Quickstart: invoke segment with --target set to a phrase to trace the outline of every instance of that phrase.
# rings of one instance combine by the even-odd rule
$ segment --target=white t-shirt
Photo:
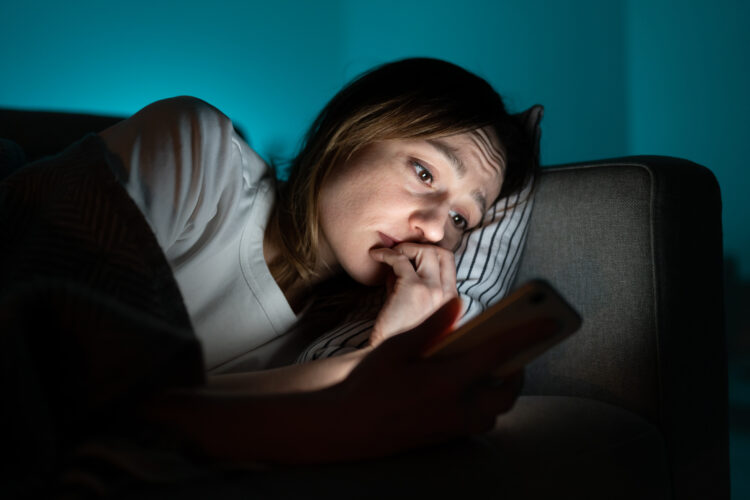
[[[203,346],[205,369],[210,372],[226,372],[240,365],[246,370],[264,368],[270,353],[260,348],[288,331],[297,319],[266,265],[263,252],[263,236],[274,198],[272,172],[258,155],[236,134],[230,120],[217,109],[198,99],[187,97],[177,97],[156,102],[100,134],[110,150],[122,161],[122,166],[114,159],[110,162],[113,170],[150,225],[173,271],[195,331]]]

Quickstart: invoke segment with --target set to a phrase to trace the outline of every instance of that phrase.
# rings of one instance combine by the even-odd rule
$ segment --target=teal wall
[[[275,1],[134,1],[125,2],[20,0],[0,5],[0,106],[129,114],[155,99],[181,94],[197,95],[223,109],[249,135],[251,144],[267,159],[282,160],[292,156],[306,127],[323,104],[346,81],[371,65],[406,56],[427,55],[452,60],[485,77],[504,95],[510,108],[517,110],[538,102],[546,106],[542,151],[544,164],[635,154],[667,154],[685,157],[709,166],[719,178],[725,201],[725,242],[727,254],[739,262],[741,276],[750,280],[750,231],[742,229],[749,212],[744,199],[750,185],[750,175],[740,159],[742,138],[750,136],[747,93],[748,83],[748,1],[576,0],[363,1],[359,0]]]
[[[747,0],[681,1],[630,0],[628,16],[628,77],[630,137],[629,149],[635,153],[655,153],[684,157],[707,166],[717,175],[722,191],[724,210],[725,254],[731,258],[731,265],[746,283],[750,280],[750,162],[746,156],[750,134],[750,4]],[[749,303],[742,306],[746,314]]]

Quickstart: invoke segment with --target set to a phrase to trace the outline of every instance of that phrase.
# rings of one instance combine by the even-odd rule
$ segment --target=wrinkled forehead
[[[497,188],[495,195],[499,193],[501,184],[505,177],[507,161],[505,149],[502,145],[495,131],[490,126],[472,131],[443,138],[445,144],[453,149],[453,154],[483,180],[495,184]]]
[[[507,160],[505,149],[502,145],[495,131],[490,127],[485,127],[466,134],[479,156],[481,161],[485,163],[496,171],[500,178],[504,178]]]

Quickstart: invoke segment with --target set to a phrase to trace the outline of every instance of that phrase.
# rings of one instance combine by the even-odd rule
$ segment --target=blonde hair
[[[433,138],[473,131],[486,127],[493,129],[502,145],[507,164],[500,197],[519,191],[533,176],[535,165],[532,159],[532,146],[518,118],[507,113],[501,98],[485,80],[453,64],[436,59],[413,58],[382,65],[362,75],[343,88],[322,110],[307,133],[303,147],[292,163],[288,182],[279,185],[277,202],[269,224],[270,235],[279,245],[279,253],[270,266],[273,276],[283,288],[301,278],[305,282],[315,277],[320,232],[319,225],[318,195],[331,170],[346,163],[362,147],[377,141],[392,139]]]

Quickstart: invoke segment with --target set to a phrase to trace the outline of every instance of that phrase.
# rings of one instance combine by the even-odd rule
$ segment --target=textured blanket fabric
[[[114,177],[106,162],[107,150],[99,137],[91,134],[58,155],[31,164],[0,182],[0,353],[3,405],[0,447],[10,467],[4,468],[2,484],[17,496],[38,495],[46,488],[53,487],[76,445],[92,436],[116,434],[127,428],[133,417],[128,413],[139,400],[165,387],[197,385],[204,381],[202,354],[171,270],[145,219]]]

